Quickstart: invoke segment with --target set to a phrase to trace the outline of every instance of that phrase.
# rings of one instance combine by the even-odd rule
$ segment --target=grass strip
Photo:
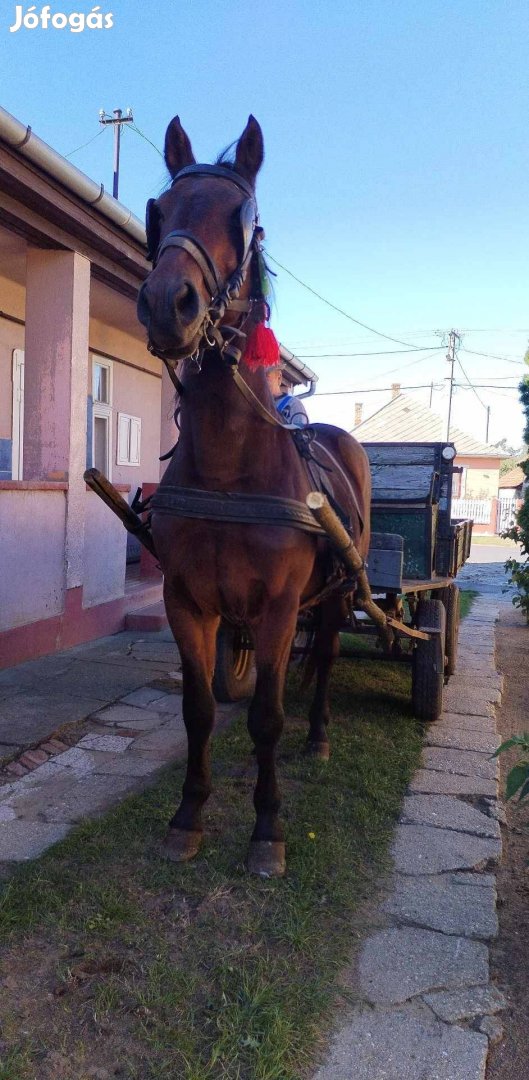
[[[63,1076],[83,1080],[94,1065],[126,1080],[291,1080],[307,1076],[330,1022],[338,995],[345,996],[339,975],[363,933],[362,905],[373,896],[403,792],[420,756],[421,732],[409,709],[409,669],[395,665],[340,661],[336,666],[332,696],[331,760],[327,765],[303,756],[308,698],[301,693],[295,672],[289,679],[286,702],[289,718],[279,754],[287,838],[288,875],[281,881],[264,881],[247,876],[243,862],[253,822],[254,763],[243,718],[214,741],[215,792],[207,806],[205,847],[194,863],[181,867],[162,862],[156,852],[181,786],[183,769],[170,769],[153,788],[129,799],[103,820],[87,822],[36,863],[22,869],[4,885],[0,900],[0,978],[4,978],[0,1008],[0,1080],[31,1080]]]

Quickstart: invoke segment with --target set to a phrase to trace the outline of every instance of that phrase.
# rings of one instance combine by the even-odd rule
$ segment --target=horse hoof
[[[266,878],[283,876],[286,870],[285,843],[280,841],[251,841],[247,861],[247,868],[250,873]]]
[[[160,851],[161,856],[169,860],[176,862],[184,862],[193,858],[198,852],[202,839],[202,831],[193,831],[176,828],[170,828],[161,846]]]
[[[313,757],[319,760],[328,761],[330,757],[330,746],[328,742],[307,742],[307,752]]]

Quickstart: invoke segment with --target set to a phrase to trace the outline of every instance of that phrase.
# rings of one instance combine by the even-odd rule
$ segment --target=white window
[[[92,427],[92,465],[111,480],[112,445],[112,362],[104,358],[93,354],[92,361],[92,392],[93,404]]]
[[[141,418],[122,413],[118,413],[118,439],[116,463],[119,465],[140,466],[141,441]]]
[[[23,445],[24,423],[24,350],[16,349],[13,352],[12,379],[13,383],[12,424],[12,478],[16,480],[23,480]]]

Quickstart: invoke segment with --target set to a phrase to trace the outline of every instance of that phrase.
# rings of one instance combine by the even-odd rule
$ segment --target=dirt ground
[[[518,809],[515,802],[507,804],[508,825],[503,830],[504,850],[498,877],[498,911],[501,932],[492,949],[491,960],[492,979],[505,992],[510,1008],[504,1015],[505,1039],[490,1052],[486,1080],[523,1080],[529,1076],[529,868],[529,807]],[[523,616],[513,608],[504,608],[497,631],[497,663],[505,678],[504,695],[498,715],[498,730],[503,740],[513,734],[529,730],[529,629]],[[501,758],[502,770],[501,789],[505,791],[505,776],[515,760],[515,754],[508,753]]]

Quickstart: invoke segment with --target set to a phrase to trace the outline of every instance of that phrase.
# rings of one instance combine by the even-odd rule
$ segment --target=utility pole
[[[450,429],[451,413],[454,378],[454,365],[456,357],[456,348],[460,342],[460,336],[458,332],[452,329],[449,333],[448,351],[446,357],[451,366],[449,380],[449,387],[448,408],[447,419],[446,438],[448,442],[450,438]]]
[[[126,116],[124,117],[121,109],[114,110],[111,118],[102,108],[99,114],[100,122],[103,126],[110,125],[114,125],[114,151],[113,174],[113,197],[118,199],[119,183],[120,149],[121,131],[123,124],[133,122],[133,118],[132,109],[128,107]]]
[[[489,439],[489,433],[490,417],[491,407],[487,405],[486,410],[487,414],[486,425],[486,429],[485,442],[488,443]]]

